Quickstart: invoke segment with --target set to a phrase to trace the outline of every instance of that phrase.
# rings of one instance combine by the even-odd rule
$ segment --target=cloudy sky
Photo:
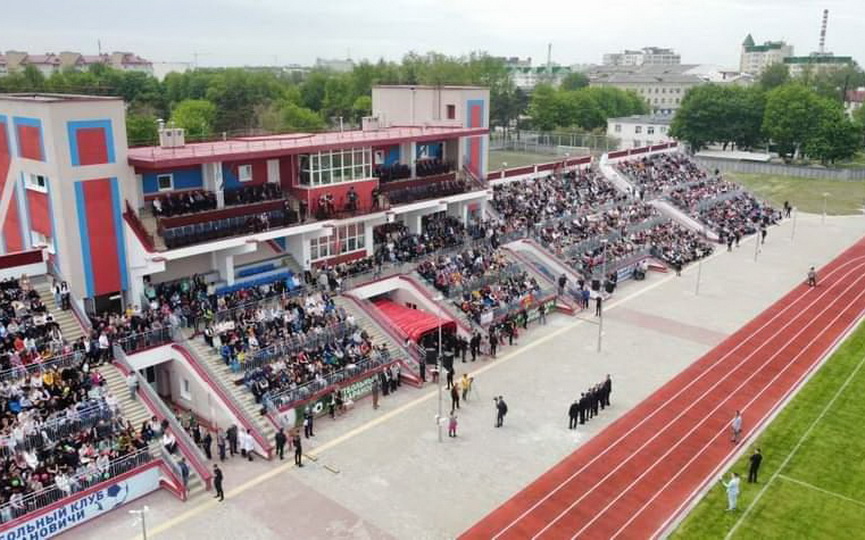
[[[603,53],[652,45],[676,48],[685,63],[709,63],[738,66],[738,46],[749,31],[757,41],[784,39],[794,45],[797,54],[806,54],[817,47],[822,8],[830,9],[827,48],[837,54],[850,55],[865,64],[865,0],[624,0],[176,0],[29,0],[9,3],[0,12],[0,50],[23,50],[35,53],[75,50],[93,54],[100,39],[104,50],[131,50],[156,62],[167,61],[191,62],[196,52],[200,66],[311,63],[318,57],[384,58],[398,60],[406,51],[437,51],[457,55],[480,49],[495,55],[531,57],[537,62],[546,59],[547,43],[553,43],[553,60],[562,64],[599,63]]]

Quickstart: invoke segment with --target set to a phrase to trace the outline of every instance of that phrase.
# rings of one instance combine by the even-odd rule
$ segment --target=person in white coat
[[[728,503],[727,511],[735,511],[737,508],[737,501],[740,490],[740,478],[737,473],[733,472],[729,481],[725,482],[722,477],[720,481],[726,491]]]
[[[253,461],[252,453],[254,449],[254,440],[250,429],[245,432],[241,432],[239,441],[242,452],[247,457],[249,461]]]

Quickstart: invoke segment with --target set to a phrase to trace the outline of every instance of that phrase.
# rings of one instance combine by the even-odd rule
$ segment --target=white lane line
[[[856,368],[847,378],[829,402],[824,407],[820,414],[812,423],[799,439],[794,447],[769,480],[758,493],[751,504],[745,510],[725,537],[725,539],[730,539],[745,519],[757,505],[769,486],[781,473],[814,429],[834,405],[837,400],[865,364],[865,355],[858,363]]]
[[[727,393],[726,397],[714,408],[662,455],[658,458],[611,501],[579,530],[574,537],[579,535],[604,514],[651,471],[718,412],[743,388],[755,377],[761,374],[764,368],[770,364],[785,350],[781,347],[733,390]],[[592,487],[535,535],[536,538],[569,512],[579,502],[627,463],[637,456],[640,451],[672,426],[683,415],[679,414],[673,421],[669,422],[650,439],[620,463]],[[746,410],[783,374],[810,348],[813,341],[797,353],[767,384],[761,387],[761,391],[739,410]],[[715,439],[727,430],[726,423],[679,471],[673,478],[676,478],[708,448]],[[788,342],[792,342],[818,321],[820,315],[835,308],[834,302],[822,309],[819,315],[801,328]],[[842,312],[833,318],[831,322],[819,331],[818,337],[829,331],[837,320],[848,313]],[[863,275],[845,289],[844,294],[865,278]],[[705,398],[705,394],[691,404],[691,408]],[[855,302],[865,295],[865,289],[856,296]],[[671,484],[671,479],[655,496],[659,494]],[[839,296],[838,301],[843,300],[845,304],[851,304]],[[796,321],[792,321],[784,327],[788,328]]]
[[[860,506],[865,507],[865,502],[854,499],[829,490],[827,490],[806,482],[792,478],[782,474],[780,474],[776,477],[822,493],[854,504]]]
[[[755,330],[725,354],[705,369],[700,375],[693,379],[684,386],[674,395],[657,407],[653,411],[587,463],[549,492],[498,532],[493,538],[497,539],[563,488],[572,480],[597,461],[602,458],[613,448],[642,426],[697,382],[701,380],[753,338],[790,310],[795,310],[799,308],[799,302],[805,303],[808,299],[812,299],[805,309],[798,311],[800,313],[820,301],[834,285],[838,284],[842,280],[837,280],[822,290],[815,298],[811,289],[788,304],[780,311],[774,315],[761,326]],[[838,272],[861,259],[865,259],[865,256],[859,256],[843,263],[829,272],[824,279],[824,283]],[[734,371],[748,361],[749,357],[744,359],[731,369],[706,392],[708,393],[723,382]],[[769,340],[765,340],[757,350],[761,349]],[[853,272],[849,272],[841,278],[845,278]],[[775,333],[771,339],[777,336],[781,331]]]

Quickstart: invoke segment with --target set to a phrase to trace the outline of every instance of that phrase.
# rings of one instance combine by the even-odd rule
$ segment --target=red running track
[[[660,534],[708,482],[714,481],[722,467],[731,459],[739,447],[730,443],[730,423],[736,410],[742,410],[744,439],[756,432],[791,393],[795,391],[829,351],[860,318],[865,310],[865,238],[820,270],[820,285],[813,289],[801,284],[602,432],[460,536],[464,539],[582,538],[593,539],[654,537]]]

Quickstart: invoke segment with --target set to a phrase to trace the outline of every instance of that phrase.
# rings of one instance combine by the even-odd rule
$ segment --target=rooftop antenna
[[[100,56],[102,55],[101,40],[97,40],[98,50],[98,55]]]
[[[547,67],[547,74],[550,75],[552,74],[551,53],[552,48],[552,44],[550,42],[548,45]]]
[[[825,40],[828,21],[829,10],[824,8],[823,12],[818,51],[821,56],[825,54]]]

